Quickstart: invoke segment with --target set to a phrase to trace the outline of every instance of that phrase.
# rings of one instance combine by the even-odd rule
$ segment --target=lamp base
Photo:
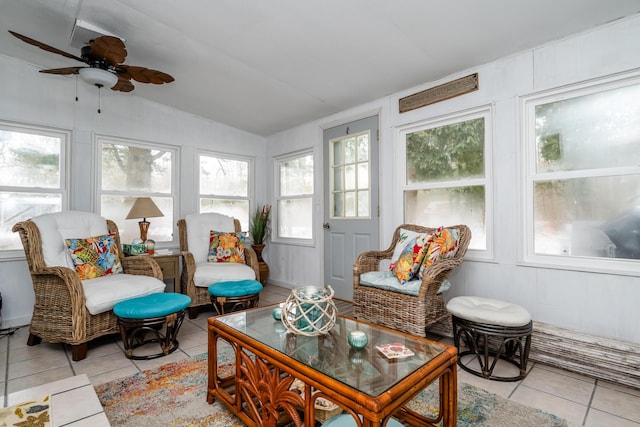
[[[144,221],[139,221],[140,234],[140,238],[144,243],[147,239],[147,235],[150,224],[150,222],[143,220]]]

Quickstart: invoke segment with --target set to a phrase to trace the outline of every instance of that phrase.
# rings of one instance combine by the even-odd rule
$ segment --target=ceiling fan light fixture
[[[118,77],[115,73],[99,68],[80,68],[79,71],[80,77],[86,82],[93,85],[100,87],[112,88],[118,81]]]

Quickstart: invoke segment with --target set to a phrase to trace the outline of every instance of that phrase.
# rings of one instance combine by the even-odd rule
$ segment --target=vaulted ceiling
[[[70,45],[72,31],[77,18],[124,39],[129,53],[125,63],[164,71],[175,77],[175,82],[163,86],[136,84],[135,91],[117,96],[138,96],[260,135],[266,136],[327,115],[515,53],[640,12],[640,0],[543,0],[531,1],[507,0],[396,0],[189,0],[0,0],[0,53],[27,61],[43,69],[82,65],[75,61],[28,45],[10,35],[7,30],[12,30],[78,56],[79,49]],[[40,74],[40,78],[72,78]]]

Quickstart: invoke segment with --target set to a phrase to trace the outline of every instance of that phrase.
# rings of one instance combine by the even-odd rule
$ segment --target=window
[[[199,212],[215,212],[233,217],[239,220],[243,230],[248,230],[250,213],[250,171],[253,163],[248,159],[224,157],[211,154],[199,154]]]
[[[45,128],[30,127],[0,122],[0,194],[0,249],[3,257],[19,256],[22,252],[22,246],[18,234],[12,232],[11,228],[18,222],[38,215],[60,211],[66,208],[67,200],[66,167],[66,154],[69,137],[69,132]]]
[[[639,271],[640,247],[640,76],[623,80],[603,82],[524,99],[525,126],[524,130],[526,171],[525,186],[526,261],[551,263],[572,267],[629,269]]]
[[[100,214],[104,217],[113,220],[119,227],[122,243],[129,243],[140,236],[139,227],[135,219],[125,220],[127,215],[137,197],[150,197],[165,216],[147,219],[151,224],[147,237],[159,243],[174,243],[175,208],[177,199],[176,191],[177,159],[177,147],[100,136],[96,137],[98,149],[98,160],[97,177],[99,191],[98,200]]]
[[[431,227],[465,224],[471,229],[473,237],[470,244],[469,250],[485,251],[486,257],[491,255],[490,237],[491,211],[490,159],[491,147],[491,112],[488,108],[463,115],[454,116],[435,122],[426,122],[400,130],[401,149],[404,173],[402,189],[405,222]]]
[[[307,152],[280,158],[276,160],[277,192],[277,209],[276,216],[277,220],[276,233],[276,239],[288,239],[297,240],[304,243],[309,243],[313,238],[313,205],[314,183],[314,158],[312,153]]]
[[[341,218],[371,218],[370,208],[371,204],[369,186],[370,179],[369,170],[369,156],[370,132],[366,131],[361,133],[338,138],[330,141],[330,170],[331,206],[330,210],[332,219]]]

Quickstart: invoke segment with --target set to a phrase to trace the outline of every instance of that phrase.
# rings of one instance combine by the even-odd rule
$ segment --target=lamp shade
[[[150,197],[142,197],[136,199],[133,205],[126,218],[127,219],[146,218],[159,217],[163,217],[164,215]]]
[[[87,83],[101,87],[112,88],[118,81],[118,76],[112,72],[99,68],[80,68],[79,71],[80,77]]]

